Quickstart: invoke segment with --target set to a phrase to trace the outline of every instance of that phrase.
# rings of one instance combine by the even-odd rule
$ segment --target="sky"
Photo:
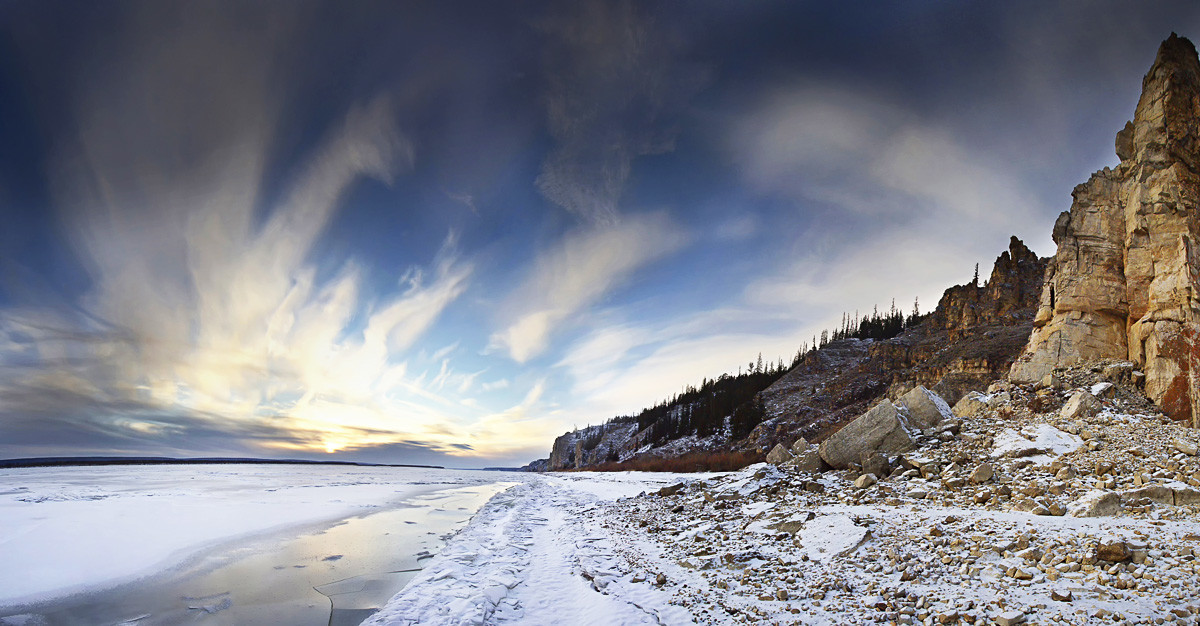
[[[945,287],[970,281],[976,262],[985,274],[1012,234],[1048,257],[1052,223],[1091,172],[1115,164],[1114,135],[1130,117],[1159,43],[1171,33],[1200,37],[1200,7],[1192,2],[878,2],[856,10],[840,2],[451,1],[447,2],[38,2],[0,3],[0,458],[76,455],[255,456],[474,467],[519,465],[547,455],[555,435],[653,405],[682,389],[757,360],[787,360],[845,313],[890,307],[932,309]]]

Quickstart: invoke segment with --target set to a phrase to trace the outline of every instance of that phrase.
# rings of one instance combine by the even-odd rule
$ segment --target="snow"
[[[433,469],[271,465],[194,465],[190,466],[115,466],[11,469],[0,471],[0,518],[3,522],[0,550],[0,606],[52,599],[87,589],[107,587],[165,569],[217,544],[338,519],[385,508],[418,495],[442,489],[522,479],[522,475]]]
[[[1038,463],[1050,462],[1051,458],[1046,455],[1059,456],[1072,452],[1083,446],[1083,440],[1079,437],[1062,431],[1051,425],[1042,423],[1025,428],[1019,433],[1012,429],[1005,429],[995,436],[992,457],[1013,456],[1027,457]]]
[[[683,608],[675,605],[648,580],[631,569],[607,534],[599,531],[593,513],[600,504],[694,478],[698,475],[612,473],[573,473],[541,476],[493,497],[402,592],[364,624],[370,625],[522,623],[588,625],[690,623],[693,617]]]
[[[844,556],[852,552],[869,537],[869,530],[856,524],[855,520],[844,514],[822,515],[805,524],[801,533],[801,543],[804,547],[804,553],[810,560],[821,561]]]

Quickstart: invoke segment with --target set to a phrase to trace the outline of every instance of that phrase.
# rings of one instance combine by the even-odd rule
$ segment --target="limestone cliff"
[[[1059,216],[1052,233],[1058,249],[1047,270],[1032,335],[1024,353],[1011,370],[1010,377],[1019,382],[1035,382],[1055,368],[1103,358],[1129,359],[1146,372],[1145,392],[1172,418],[1200,427],[1200,348],[1196,336],[1200,325],[1200,99],[1200,63],[1193,43],[1174,34],[1164,42],[1142,84],[1142,93],[1132,120],[1116,136],[1116,151],[1121,163],[1114,169],[1105,168],[1074,189],[1071,209]]]

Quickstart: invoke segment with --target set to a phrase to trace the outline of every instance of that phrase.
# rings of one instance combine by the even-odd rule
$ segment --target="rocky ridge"
[[[784,376],[760,393],[765,409],[765,419],[744,441],[732,442],[722,435],[708,438],[687,437],[650,450],[645,441],[649,427],[641,432],[627,423],[611,423],[568,432],[554,440],[547,470],[582,469],[615,459],[626,460],[642,455],[675,456],[695,451],[737,448],[766,450],[799,437],[819,441],[857,417],[883,397],[898,398],[917,386],[927,386],[953,402],[971,390],[983,390],[990,381],[1006,373],[1028,340],[1046,262],[1026,247],[1018,238],[1011,237],[1008,249],[997,257],[986,284],[972,282],[947,288],[934,311],[923,322],[893,338],[880,341],[852,339],[833,341],[811,352]]]
[[[997,258],[985,285],[968,283],[947,288],[934,311],[920,324],[891,339],[881,341],[849,340],[835,341],[814,352],[762,393],[768,419],[753,432],[747,443],[765,448],[800,436],[817,442],[858,416],[882,397],[896,399],[917,386],[926,386],[953,403],[970,391],[984,389],[993,380],[1006,374],[1028,340],[1046,261],[1029,250],[1018,238],[1012,236],[1008,249]]]
[[[1033,383],[1061,367],[1103,358],[1128,359],[1145,373],[1145,393],[1175,420],[1200,427],[1200,344],[1196,343],[1200,322],[1200,191],[1200,62],[1192,42],[1173,34],[1162,45],[1144,83],[1133,119],[1115,137],[1119,166],[1094,173],[1088,181],[1074,189],[1071,209],[1058,217],[1053,234],[1058,249],[1047,270],[1029,345],[1010,373],[1014,380]]]

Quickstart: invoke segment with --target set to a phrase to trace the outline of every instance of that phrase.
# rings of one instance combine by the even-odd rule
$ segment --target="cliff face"
[[[1103,169],[1073,191],[1074,204],[1057,219],[1053,234],[1058,250],[1046,273],[1032,335],[1024,353],[1011,370],[1010,377],[1019,382],[1035,382],[1055,368],[1103,358],[1129,359],[1146,373],[1145,393],[1173,418],[1200,427],[1200,231],[1200,61],[1192,42],[1173,34],[1162,45],[1146,78],[1134,118],[1116,136],[1116,152],[1121,161],[1116,169]]]

